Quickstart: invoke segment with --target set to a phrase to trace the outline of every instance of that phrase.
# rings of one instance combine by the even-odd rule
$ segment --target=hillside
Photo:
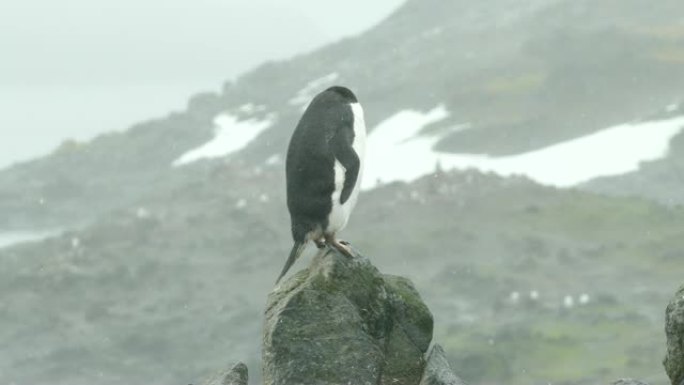
[[[353,87],[363,104],[369,129],[369,176],[348,230],[342,235],[384,272],[410,277],[435,315],[435,338],[445,346],[452,367],[470,384],[603,383],[622,377],[636,377],[657,385],[666,381],[660,362],[664,353],[663,308],[684,275],[683,256],[684,208],[660,204],[681,203],[684,182],[672,168],[684,162],[681,102],[684,98],[682,1],[610,0],[555,0],[470,2],[464,1],[410,0],[383,23],[362,34],[286,61],[267,63],[223,86],[222,92],[192,96],[185,110],[83,143],[67,141],[49,156],[0,170],[0,230],[62,230],[60,235],[0,249],[0,342],[0,383],[102,384],[139,383],[192,383],[233,359],[247,360],[252,373],[258,372],[260,323],[265,299],[291,245],[284,193],[283,157],[288,138],[309,98],[333,82]],[[588,172],[561,181],[578,165]],[[607,167],[618,155],[626,160],[613,168]],[[310,259],[305,255],[294,269],[304,266]],[[636,133],[626,144],[624,132]],[[499,172],[501,176],[465,168]],[[546,166],[543,174],[530,167]]]
[[[668,156],[664,158],[642,164],[639,170],[622,175],[611,177],[598,178],[583,185],[582,188],[605,194],[623,196],[640,196],[649,198],[668,205],[684,205],[684,196],[681,192],[684,185],[684,135],[680,134],[671,141]],[[678,114],[684,112],[684,104],[672,105],[670,114]]]
[[[427,1],[410,1],[379,25],[363,34],[286,61],[268,63],[223,86],[222,93],[195,95],[185,111],[139,124],[123,132],[105,135],[87,143],[66,142],[51,155],[0,171],[0,228],[58,227],[87,222],[108,211],[127,207],[143,196],[191,183],[196,163],[174,168],[170,165],[188,151],[212,140],[215,118],[222,114],[240,121],[269,122],[268,128],[230,157],[255,165],[284,152],[287,139],[299,116],[303,104],[315,92],[332,83],[343,83],[353,88],[364,103],[370,128],[405,110],[426,111],[443,105],[447,113],[442,120],[430,123],[421,133],[435,139],[435,150],[497,156],[521,153],[586,135],[613,125],[650,117],[683,98],[684,68],[681,64],[682,4],[679,0],[662,0],[656,6],[645,0],[607,0],[598,5],[591,1],[529,1],[524,8],[512,0],[498,0],[484,3]],[[667,184],[678,187],[681,181],[671,175],[652,173],[665,179]],[[453,129],[465,125],[470,129]]]
[[[348,232],[343,235],[385,271],[410,277],[436,316],[436,339],[444,344],[453,367],[470,383],[505,382],[515,384],[551,382],[596,383],[630,375],[663,385],[662,308],[684,274],[681,258],[684,212],[633,199],[611,199],[585,193],[544,188],[523,179],[506,179],[469,172],[430,175],[413,184],[393,184],[363,195]],[[145,210],[113,212],[86,229],[41,242],[0,249],[0,314],[4,322],[0,337],[6,347],[0,354],[0,383],[106,384],[150,382],[190,383],[232,359],[246,360],[251,368],[258,368],[260,325],[264,302],[290,246],[283,194],[276,187],[281,181],[278,169],[243,172],[219,165],[204,176],[218,183],[204,183],[138,203]],[[308,254],[295,268],[309,263]]]

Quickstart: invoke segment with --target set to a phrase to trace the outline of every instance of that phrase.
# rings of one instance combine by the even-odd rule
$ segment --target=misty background
[[[201,91],[218,90],[222,83],[264,61],[284,58],[309,51],[324,44],[358,33],[378,22],[399,6],[402,0],[338,1],[218,0],[147,0],[143,1],[71,0],[56,2],[42,0],[0,1],[0,44],[3,58],[0,62],[0,136],[2,140],[0,151],[0,167],[48,153],[66,139],[87,140],[102,132],[125,129],[134,123],[184,108],[189,96]]]
[[[350,87],[363,105],[368,133],[362,192],[348,226],[340,234],[384,273],[409,277],[435,318],[434,341],[442,345],[452,369],[470,384],[597,384],[631,376],[652,385],[669,383],[661,363],[665,352],[664,309],[684,277],[684,4],[681,0],[416,0],[371,2],[175,1],[115,2],[72,0],[59,2],[3,1],[0,5],[0,335],[0,383],[61,385],[142,383],[195,384],[233,361],[245,361],[258,384],[262,323],[265,303],[292,243],[285,193],[285,153],[293,130],[311,98],[334,83]],[[292,274],[309,266],[312,249],[291,268]]]

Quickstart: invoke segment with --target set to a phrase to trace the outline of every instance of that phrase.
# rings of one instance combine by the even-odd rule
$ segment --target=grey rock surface
[[[435,344],[430,351],[424,373],[419,385],[464,385],[467,384],[453,372],[448,362],[443,348],[439,345]]]
[[[220,372],[214,376],[203,383],[203,385],[248,385],[248,368],[243,362],[239,362],[232,366],[229,370]]]
[[[409,281],[403,278],[383,275],[364,257],[349,258],[329,249],[324,249],[315,257],[310,267],[294,275],[274,289],[268,299],[263,340],[263,380],[266,385],[303,384],[381,384],[414,385],[419,383],[425,365],[424,356],[432,339],[433,321],[431,313]]]
[[[647,385],[649,384],[642,381],[630,378],[623,378],[615,381],[610,385]]]
[[[665,329],[667,340],[667,354],[663,362],[666,371],[673,385],[680,385],[684,384],[684,287],[682,285],[666,308],[666,322]]]

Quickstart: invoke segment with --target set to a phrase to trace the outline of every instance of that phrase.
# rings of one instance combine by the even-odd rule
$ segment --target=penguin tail
[[[306,244],[305,242],[295,242],[288,258],[285,264],[281,273],[276,281],[276,286],[282,278],[296,261],[300,256],[303,251]]]

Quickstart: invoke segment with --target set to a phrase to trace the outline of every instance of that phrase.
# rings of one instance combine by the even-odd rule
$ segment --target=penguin
[[[347,242],[337,240],[336,234],[346,226],[359,194],[364,163],[366,132],[363,109],[352,91],[343,86],[333,86],[315,96],[304,112],[292,135],[288,148],[286,160],[286,176],[287,204],[291,220],[291,230],[294,244],[284,267],[276,282],[276,285],[299,257],[309,241],[313,241],[318,248],[333,247],[346,256],[353,257]]]

